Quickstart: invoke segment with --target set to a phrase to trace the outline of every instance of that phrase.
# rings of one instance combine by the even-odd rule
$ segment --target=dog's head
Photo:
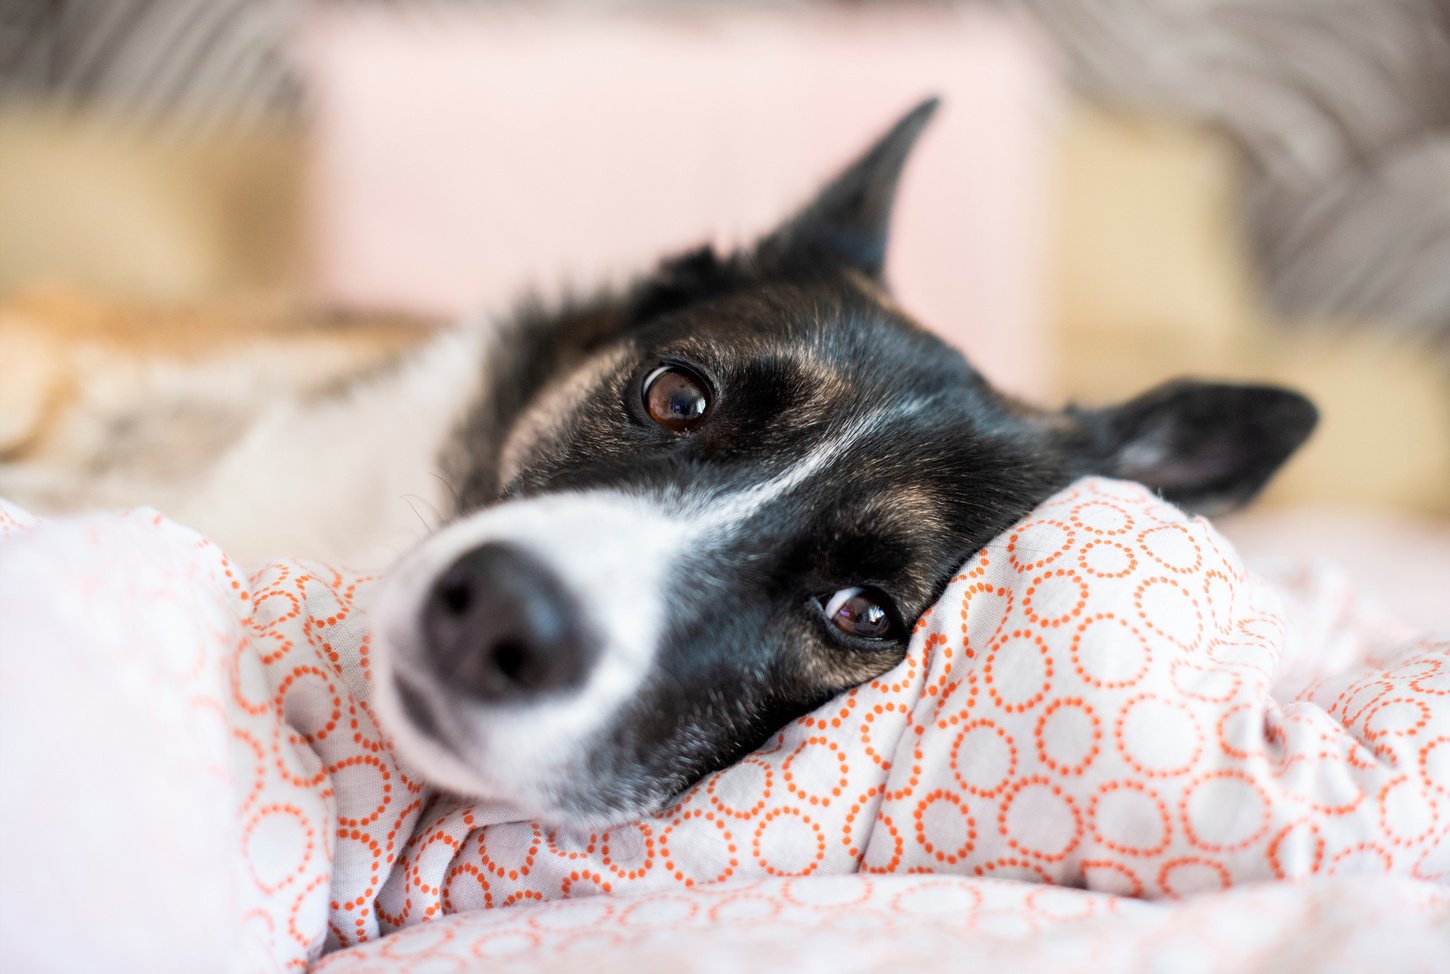
[[[912,111],[792,220],[748,251],[722,258],[705,249],[669,262],[631,291],[553,314],[527,313],[491,352],[483,394],[455,436],[443,466],[458,494],[456,517],[397,566],[379,609],[379,695],[381,712],[404,754],[435,784],[554,822],[598,824],[657,808],[702,775],[745,754],[790,719],[899,663],[912,625],[966,559],[1072,478],[1091,473],[1135,479],[1192,508],[1229,506],[1250,497],[1309,433],[1316,414],[1305,398],[1272,388],[1176,382],[1112,408],[1045,412],[1001,396],[961,357],[892,304],[881,279],[897,175],[935,104]]]

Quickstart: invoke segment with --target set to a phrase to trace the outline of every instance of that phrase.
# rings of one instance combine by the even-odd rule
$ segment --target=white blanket
[[[1018,905],[1043,887],[959,877],[1005,877],[1145,897],[1179,897],[1262,880],[1358,874],[1403,876],[1372,887],[1432,913],[1397,908],[1410,958],[1440,936],[1450,864],[1450,644],[1406,633],[1362,611],[1332,579],[1303,578],[1286,590],[1248,574],[1206,521],[1189,519],[1134,485],[1088,479],[1061,493],[967,566],[920,625],[902,666],[793,723],[749,759],[704,780],[662,814],[600,834],[557,834],[530,823],[494,823],[489,809],[428,793],[393,757],[370,714],[365,605],[373,580],[289,561],[245,573],[195,534],[144,511],[36,525],[20,511],[0,508],[0,760],[8,794],[0,818],[9,883],[3,910],[3,957],[53,966],[57,945],[107,945],[113,969],[280,970],[443,914],[608,893],[675,905],[692,919],[715,912],[691,887],[744,898],[772,916],[822,895],[807,930],[881,923],[880,891],[935,890],[960,906],[942,935],[959,940],[1000,912],[999,893]],[[526,923],[534,961],[564,958],[570,909],[530,906],[439,927],[506,943]],[[1223,900],[1225,912],[1280,911],[1287,922],[1314,902],[1361,895],[1329,883]],[[1112,928],[1136,944],[1202,918],[1188,906]],[[338,965],[425,942],[391,937]],[[923,872],[951,876],[871,882],[860,874]],[[1077,904],[1121,902],[1058,891]],[[651,950],[682,950],[647,937]]]
[[[1450,896],[1420,881],[1376,877],[1247,886],[1177,902],[1147,902],[1094,892],[1013,881],[954,876],[853,875],[734,882],[642,894],[565,900],[511,909],[456,914],[325,958],[316,970],[330,974],[489,972],[493,974],[622,974],[759,971],[798,974],[1041,971],[1057,974],[1215,973],[1248,970],[1262,974],[1443,972],[1450,952]]]

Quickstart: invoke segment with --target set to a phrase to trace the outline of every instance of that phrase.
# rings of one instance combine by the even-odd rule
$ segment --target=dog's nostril
[[[518,700],[549,691],[565,689],[581,682],[593,662],[592,642],[584,638],[578,608],[553,573],[526,552],[509,545],[495,543],[468,552],[440,576],[428,598],[421,620],[429,661],[442,686],[487,703]]]
[[[439,585],[437,595],[442,608],[455,615],[461,615],[466,613],[471,604],[473,596],[472,588],[467,580],[459,578],[444,578]]]
[[[525,686],[534,681],[538,667],[530,665],[530,653],[525,646],[515,641],[505,639],[493,648],[493,663],[501,675],[514,683]]]

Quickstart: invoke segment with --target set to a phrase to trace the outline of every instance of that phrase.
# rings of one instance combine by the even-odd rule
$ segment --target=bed
[[[790,724],[746,760],[707,777],[658,814],[599,833],[571,832],[509,819],[503,809],[431,792],[393,753],[372,715],[367,607],[377,577],[295,560],[244,568],[197,534],[148,510],[40,522],[15,507],[0,508],[0,760],[13,790],[0,824],[12,887],[4,913],[6,953],[24,969],[71,949],[81,970],[103,949],[116,969],[398,971],[529,968],[738,969],[749,964],[849,969],[954,968],[968,961],[1090,970],[1254,966],[1264,969],[1434,969],[1450,943],[1450,642],[1398,624],[1359,598],[1334,571],[1300,571],[1271,581],[1248,570],[1209,521],[1188,517],[1136,485],[1089,478],[1060,493],[966,564],[916,630],[900,667]]]

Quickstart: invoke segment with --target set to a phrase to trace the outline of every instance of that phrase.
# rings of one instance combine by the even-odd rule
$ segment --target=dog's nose
[[[515,701],[580,684],[593,662],[592,640],[586,639],[575,604],[549,569],[518,547],[493,542],[466,553],[437,579],[423,610],[423,631],[431,662],[445,685],[485,702]]]

